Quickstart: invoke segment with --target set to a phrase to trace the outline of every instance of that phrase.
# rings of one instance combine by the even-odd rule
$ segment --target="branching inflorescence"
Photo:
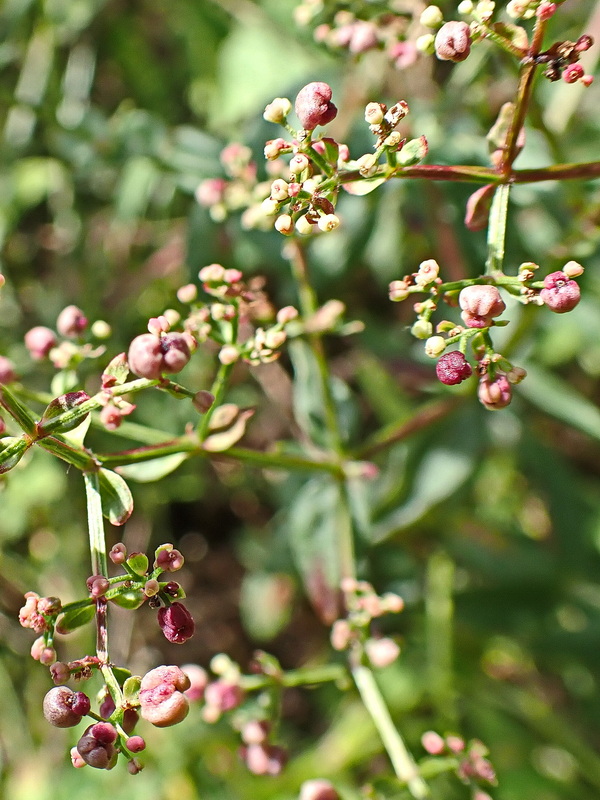
[[[488,229],[488,258],[475,277],[444,281],[442,266],[430,258],[388,287],[393,302],[414,301],[413,337],[424,342],[426,356],[437,360],[435,371],[440,382],[450,387],[477,376],[479,401],[490,410],[505,408],[526,372],[495,349],[494,334],[518,304],[536,306],[561,314],[578,306],[582,266],[573,260],[541,277],[538,264],[529,262],[505,268],[504,246],[510,188],[513,183],[599,176],[598,162],[518,172],[512,165],[524,144],[523,127],[536,71],[552,81],[591,84],[578,59],[593,43],[588,35],[541,49],[547,24],[561,4],[537,0],[510,1],[504,10],[512,23],[500,18],[494,2],[465,0],[457,6],[461,19],[446,21],[438,6],[428,6],[417,19],[385,12],[361,20],[346,9],[323,22],[324,3],[305,3],[297,8],[297,20],[315,25],[316,39],[357,54],[372,48],[384,49],[399,68],[428,53],[457,64],[469,58],[474,47],[496,45],[519,63],[520,77],[514,102],[504,105],[489,137],[491,167],[422,165],[429,149],[425,136],[409,139],[398,130],[409,111],[407,101],[367,103],[363,114],[373,139],[373,150],[352,159],[347,145],[314,132],[337,117],[331,86],[318,80],[303,87],[294,100],[274,98],[262,115],[286,133],[264,145],[269,181],[260,181],[249,149],[231,144],[221,154],[228,177],[206,180],[195,194],[217,222],[240,209],[245,227],[273,228],[295,244],[299,308],[288,305],[275,312],[258,281],[246,280],[240,271],[212,263],[198,272],[202,295],[194,282],[176,292],[182,310],[165,309],[103,368],[97,393],[91,396],[80,388],[80,368],[105,355],[111,328],[101,319],[90,326],[83,310],[70,304],[58,316],[55,330],[37,325],[24,336],[32,361],[50,361],[57,370],[49,396],[25,390],[13,363],[0,356],[0,404],[10,417],[12,432],[0,440],[0,470],[7,473],[36,445],[82,471],[86,488],[92,569],[85,598],[70,603],[28,592],[20,616],[20,624],[36,633],[31,655],[48,668],[56,686],[45,695],[43,714],[54,727],[71,727],[91,718],[71,756],[74,765],[111,769],[122,753],[132,774],[140,771],[144,738],[134,733],[139,717],[160,728],[184,721],[191,701],[202,703],[202,719],[212,723],[226,713],[241,736],[241,757],[253,774],[278,775],[287,759],[285,749],[273,739],[284,687],[352,678],[374,719],[400,782],[417,798],[428,797],[428,787],[389,716],[369,670],[390,665],[400,654],[394,639],[371,634],[371,622],[382,614],[402,611],[403,600],[395,594],[378,597],[370,584],[355,579],[351,546],[347,548],[340,592],[346,614],[332,624],[332,648],[348,654],[348,667],[334,664],[317,669],[285,672],[273,657],[260,652],[249,676],[222,653],[211,661],[214,680],[200,667],[159,666],[140,677],[112,664],[108,651],[107,606],[111,602],[133,610],[145,604],[157,611],[158,624],[169,643],[184,644],[194,633],[194,620],[182,601],[186,593],[169,575],[183,567],[183,555],[169,543],[158,546],[152,559],[116,543],[107,555],[102,516],[119,526],[132,514],[131,496],[124,478],[111,468],[179,454],[183,457],[221,453],[259,465],[318,470],[343,484],[349,474],[374,474],[345,454],[327,379],[321,381],[332,449],[307,458],[234,449],[253,412],[224,401],[232,366],[240,362],[253,366],[277,360],[289,338],[306,337],[323,375],[327,372],[320,337],[331,330],[358,330],[341,322],[344,306],[332,300],[319,308],[307,278],[302,247],[312,236],[326,235],[343,223],[335,211],[341,191],[363,196],[391,180],[426,179],[483,183],[468,201],[465,222],[470,231]],[[201,419],[182,436],[122,452],[100,454],[82,445],[90,418],[115,435],[134,411],[136,393],[154,389],[191,402]],[[481,787],[495,784],[495,775],[482,744],[427,732],[422,746],[431,756],[441,756],[480,800],[487,796]],[[94,620],[98,641],[95,653],[70,662],[57,661],[56,637]],[[192,390],[173,381],[205,343],[214,356],[215,378],[209,389]],[[100,672],[103,683],[98,711],[94,711],[88,694],[65,685],[71,680],[78,684]],[[316,779],[301,788],[301,800],[321,800],[339,796],[330,782]],[[513,21],[533,19],[532,31]],[[301,127],[295,128],[288,122],[293,109]],[[122,571],[109,576],[108,560]],[[29,403],[46,405],[40,415]]]

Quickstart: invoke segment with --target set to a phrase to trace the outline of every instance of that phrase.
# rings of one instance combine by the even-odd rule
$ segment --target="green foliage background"
[[[562,318],[543,310],[511,306],[504,351],[530,373],[508,409],[492,414],[479,407],[472,388],[448,394],[433,378],[432,364],[408,333],[409,310],[387,302],[386,284],[434,256],[449,276],[479,275],[485,256],[485,234],[466,233],[461,221],[470,186],[405,181],[387,186],[365,198],[343,197],[338,209],[344,226],[310,246],[310,263],[319,299],[342,298],[350,319],[365,320],[365,333],[328,342],[347,445],[380,467],[376,481],[354,481],[351,494],[361,573],[381,591],[396,591],[406,599],[407,610],[383,628],[402,640],[403,655],[379,677],[394,716],[418,757],[424,729],[454,730],[486,742],[499,775],[498,800],[594,800],[600,792],[600,506],[600,255],[600,193],[597,181],[516,186],[509,215],[508,265],[534,259],[550,272],[572,257],[585,264],[582,303]],[[245,141],[261,166],[264,140],[279,135],[260,115],[273,96],[293,96],[308,80],[330,81],[341,113],[331,130],[358,155],[370,148],[361,112],[366,101],[407,99],[409,133],[430,140],[428,163],[487,163],[485,137],[501,104],[513,96],[517,71],[502,55],[484,46],[457,69],[425,60],[399,73],[377,52],[360,59],[325,50],[292,24],[293,1],[6,0],[0,11],[0,232],[5,286],[0,297],[0,350],[16,362],[24,383],[46,390],[51,373],[32,366],[22,343],[22,333],[37,323],[52,327],[61,308],[72,302],[114,327],[107,355],[121,352],[151,316],[176,303],[174,291],[212,261],[268,277],[268,292],[277,306],[296,302],[278,234],[243,230],[236,215],[217,226],[192,197],[200,180],[220,174],[219,152],[229,141]],[[139,776],[72,769],[66,755],[77,734],[49,729],[39,710],[50,679],[28,656],[31,638],[15,621],[26,590],[75,599],[89,573],[81,477],[41,451],[4,479],[0,496],[0,786],[10,800],[118,798],[293,798],[306,778],[330,776],[348,800],[370,779],[389,797],[402,796],[377,778],[387,770],[379,739],[356,696],[333,689],[288,692],[280,738],[290,749],[290,764],[280,778],[252,777],[236,757],[237,737],[225,724],[207,726],[196,712],[173,731],[147,731],[147,767]],[[111,544],[123,536],[130,550],[145,550],[171,540],[188,556],[183,582],[199,627],[196,637],[175,652],[163,641],[151,611],[113,615],[114,656],[140,672],[160,663],[206,662],[225,650],[245,667],[256,646],[274,652],[287,668],[330,659],[327,630],[319,623],[302,590],[303,572],[326,554],[336,522],[335,488],[324,478],[269,473],[227,462],[193,460],[159,483],[133,483],[136,511],[124,531],[110,531]],[[260,449],[291,438],[297,424],[318,441],[319,409],[312,394],[314,366],[299,341],[277,373],[241,369],[230,392],[231,401],[259,408],[245,441]],[[519,168],[598,159],[600,89],[540,82]],[[188,406],[154,394],[140,401],[135,420],[179,434],[192,414]],[[563,40],[593,31],[585,24],[598,4],[569,0],[552,21],[551,34]],[[380,427],[402,428],[407,431],[384,453],[364,443]],[[188,367],[186,385],[209,388],[209,356]],[[77,657],[94,645],[84,632],[65,642],[62,659]],[[440,777],[435,798],[467,797],[461,787]],[[111,439],[96,430],[93,443],[108,450]],[[97,391],[99,370],[90,370],[88,386]],[[278,403],[262,393],[264,386],[277,388]]]

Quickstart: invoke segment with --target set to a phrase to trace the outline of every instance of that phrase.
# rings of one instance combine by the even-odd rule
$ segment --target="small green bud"
[[[423,319],[419,319],[412,325],[411,332],[414,337],[420,339],[426,339],[432,336],[433,331],[433,327],[431,322],[427,320]]]
[[[131,553],[126,562],[130,569],[138,575],[142,576],[146,574],[148,570],[149,562],[147,556],[142,553]]]
[[[420,20],[421,25],[430,28],[437,28],[441,26],[443,22],[443,14],[440,8],[434,5],[430,5],[421,13]]]

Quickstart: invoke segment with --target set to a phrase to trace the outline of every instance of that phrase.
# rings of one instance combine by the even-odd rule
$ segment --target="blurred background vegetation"
[[[386,186],[365,198],[344,196],[338,205],[343,227],[309,246],[310,271],[321,303],[338,297],[366,330],[327,341],[347,446],[379,465],[379,478],[352,487],[360,571],[379,590],[402,594],[407,610],[381,628],[401,641],[402,657],[379,676],[393,714],[418,758],[423,730],[455,731],[485,741],[499,776],[496,800],[592,800],[600,795],[600,410],[600,189],[597,181],[516,186],[510,209],[507,269],[533,259],[548,273],[574,257],[586,266],[581,305],[563,318],[532,307],[512,307],[501,350],[530,372],[508,409],[491,414],[480,407],[472,389],[448,392],[435,380],[433,366],[408,331],[410,310],[387,302],[387,283],[435,256],[447,277],[478,275],[485,259],[485,233],[468,233],[461,222],[472,186],[405,181]],[[266,290],[276,307],[297,302],[279,234],[245,229],[236,213],[217,224],[193,196],[202,179],[224,175],[218,154],[232,140],[248,144],[262,173],[262,146],[279,133],[260,116],[273,96],[293,96],[308,80],[328,81],[340,113],[330,132],[357,156],[371,147],[362,115],[365,102],[408,100],[407,135],[429,138],[429,163],[488,163],[485,137],[502,103],[514,97],[517,67],[497,51],[483,46],[456,69],[427,58],[399,71],[378,51],[355,57],[315,43],[311,29],[293,24],[294,0],[5,0],[0,10],[0,235],[6,284],[0,296],[0,352],[14,360],[24,384],[47,391],[53,372],[30,361],[21,338],[32,325],[54,326],[58,312],[72,302],[113,326],[105,357],[86,369],[85,386],[96,392],[102,366],[144,328],[147,318],[177,304],[175,290],[213,260],[266,278]],[[89,569],[81,476],[43,452],[36,452],[2,481],[0,499],[0,786],[10,800],[118,798],[294,798],[303,779],[329,776],[348,800],[389,772],[380,741],[356,695],[333,688],[287,691],[279,740],[290,749],[290,764],[279,778],[253,777],[235,755],[239,737],[223,723],[207,726],[194,709],[185,723],[169,731],[140,731],[148,740],[145,771],[131,779],[121,766],[111,772],[71,769],[67,752],[77,733],[52,730],[41,716],[41,701],[50,684],[46,670],[30,659],[31,633],[18,627],[17,615],[27,589],[71,600],[81,595]],[[274,653],[286,668],[330,660],[328,634],[302,589],[308,541],[325,542],[336,518],[328,480],[195,459],[158,483],[131,483],[137,509],[124,530],[109,530],[109,543],[122,539],[135,551],[171,541],[187,555],[182,579],[198,626],[195,637],[179,649],[165,643],[150,609],[112,615],[113,658],[140,673],[159,663],[206,663],[222,650],[245,667],[257,646]],[[519,168],[598,159],[600,85],[587,89],[539,81]],[[236,371],[229,399],[258,409],[243,444],[260,449],[291,438],[311,402],[311,366],[295,354],[296,384],[290,362]],[[568,0],[550,24],[553,40],[600,34],[599,4]],[[140,400],[134,419],[179,434],[193,415],[188,405],[152,392]],[[210,385],[212,355],[195,357],[182,382],[199,389]],[[383,452],[364,444],[376,430],[406,423],[406,434]],[[90,631],[65,640],[61,660],[78,657],[93,647]],[[95,429],[89,440],[99,450],[122,449],[128,443]],[[467,798],[466,788],[440,777],[435,798]],[[344,4],[365,18],[383,12],[379,3]],[[396,0],[392,8],[409,16],[421,4]]]

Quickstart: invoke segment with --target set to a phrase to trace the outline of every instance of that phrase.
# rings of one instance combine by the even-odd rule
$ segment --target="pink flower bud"
[[[350,52],[356,54],[365,52],[376,47],[378,43],[377,30],[376,25],[370,22],[360,20],[356,22],[352,27],[352,31],[348,47]]]
[[[159,379],[161,375],[163,363],[163,355],[159,338],[153,334],[148,333],[137,336],[133,339],[129,347],[128,356],[128,362],[130,370],[136,375],[149,379]]]
[[[495,286],[487,285],[474,285],[463,288],[459,296],[459,304],[463,311],[461,316],[468,327],[481,328],[490,326],[494,317],[498,316],[504,311],[506,306],[501,297],[499,291]]]
[[[159,568],[164,572],[173,572],[182,568],[184,563],[184,558],[180,551],[174,549],[172,544],[164,544],[155,550],[155,556],[154,569]]]
[[[205,689],[208,683],[208,674],[205,669],[195,664],[187,664],[182,666],[182,669],[188,677],[190,681],[190,687],[183,692],[189,701],[198,701],[203,699]]]
[[[465,742],[462,737],[453,735],[446,736],[446,744],[451,751],[455,753],[459,753],[465,750]]]
[[[463,354],[456,350],[446,353],[441,356],[436,365],[436,375],[441,382],[446,385],[455,385],[461,383],[472,375],[472,369],[470,365]]]
[[[580,302],[580,288],[576,281],[569,278],[568,275],[561,271],[557,271],[547,275],[544,279],[544,287],[540,293],[540,297],[550,310],[556,313],[564,313],[573,309]]]
[[[146,745],[145,740],[140,736],[136,735],[128,738],[126,742],[126,746],[129,751],[135,753],[140,752],[145,749]]]
[[[161,336],[160,342],[163,355],[163,371],[170,373],[177,373],[181,371],[189,361],[191,354],[189,344],[186,335],[176,332],[172,332]]]
[[[78,768],[82,768],[86,766],[86,763],[78,752],[77,747],[73,747],[70,751],[70,756],[73,767]]]
[[[585,52],[591,48],[594,42],[593,38],[585,33],[584,35],[580,36],[576,43],[575,48],[575,52],[580,53]]]
[[[26,347],[29,351],[31,356],[34,360],[41,360],[47,356],[50,351],[55,345],[57,340],[53,331],[46,327],[42,326],[38,326],[31,329],[25,334],[24,341]]]
[[[584,70],[581,64],[577,63],[573,63],[568,65],[564,70],[562,74],[563,81],[569,84],[574,83],[581,79],[584,75]]]
[[[113,563],[118,564],[123,564],[127,557],[127,552],[126,547],[123,543],[119,542],[114,545],[111,549],[109,553],[109,557]]]
[[[464,61],[470,53],[471,43],[471,37],[469,25],[461,21],[451,21],[444,24],[440,29],[435,37],[434,43],[436,56],[441,60],[456,62]]]
[[[207,705],[221,712],[230,711],[239,706],[243,700],[244,694],[240,686],[224,679],[215,681],[207,685],[205,691],[205,701]]]
[[[159,609],[158,614],[158,623],[165,637],[169,642],[181,644],[184,643],[193,636],[195,629],[194,621],[190,613],[184,605],[178,602],[174,602],[170,606]]]
[[[478,396],[481,403],[490,410],[497,410],[508,406],[512,398],[512,387],[505,375],[499,375],[494,381],[490,380],[489,376],[484,376],[479,383],[478,392]]]
[[[0,356],[0,384],[8,384],[16,380],[16,374],[14,370],[14,365],[12,361],[4,356]]]
[[[444,752],[445,746],[445,741],[439,734],[433,731],[426,731],[421,738],[422,745],[427,752],[432,755],[438,755]]]
[[[59,315],[56,323],[58,332],[63,336],[70,338],[77,338],[87,327],[88,321],[82,310],[74,305],[69,305],[62,310]]]
[[[264,155],[267,160],[276,160],[280,155],[282,151],[290,147],[290,146],[283,138],[279,137],[276,139],[267,141],[264,148]]]
[[[397,643],[392,639],[388,637],[384,637],[380,639],[368,639],[365,645],[365,651],[372,665],[377,668],[383,668],[393,663],[398,657],[400,653],[400,649]]]
[[[44,698],[43,705],[43,714],[47,721],[54,726],[61,728],[72,727],[76,725],[80,722],[83,715],[75,711],[73,707],[79,693],[74,693],[68,686],[56,686],[47,692]]]
[[[553,2],[548,2],[545,0],[537,7],[536,15],[541,21],[546,21],[552,17],[556,11],[557,7],[557,4]]]
[[[88,728],[80,739],[77,745],[77,751],[85,763],[93,767],[101,769],[109,769],[114,763],[117,756],[117,752],[114,745],[117,737],[117,731],[113,726],[107,723],[97,723]]]
[[[93,598],[97,598],[103,596],[109,588],[110,584],[106,577],[99,575],[88,577],[86,584],[88,590]]]
[[[306,130],[312,130],[319,125],[324,125],[332,121],[337,114],[337,108],[331,101],[332,91],[329,85],[323,82],[312,82],[302,88],[295,99],[295,111],[302,126]]]
[[[240,732],[242,740],[246,745],[261,744],[265,742],[268,736],[270,729],[270,725],[268,721],[264,720],[250,720],[249,722],[245,723]]]
[[[339,800],[340,796],[336,789],[330,781],[323,779],[312,779],[304,782],[301,787],[298,800]]]
[[[69,665],[63,662],[55,662],[50,668],[50,673],[54,683],[58,685],[63,684],[70,679],[71,671]]]
[[[190,687],[190,681],[188,677],[178,666],[160,666],[150,671],[142,678],[139,696],[142,717],[157,727],[167,727],[179,723],[187,716],[189,709],[189,704],[183,692]]]

